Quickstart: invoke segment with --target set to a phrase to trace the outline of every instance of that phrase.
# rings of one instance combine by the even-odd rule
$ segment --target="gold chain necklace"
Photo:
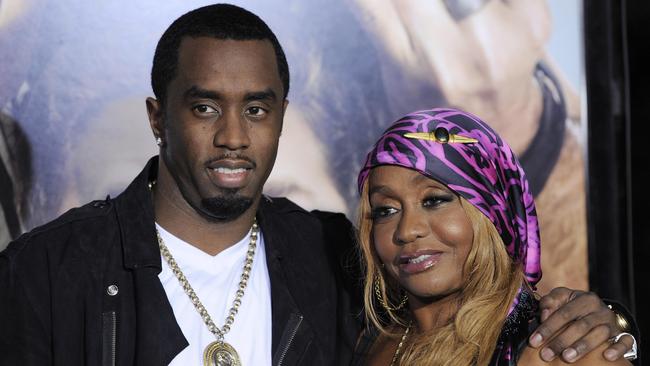
[[[236,295],[225,322],[221,329],[215,325],[208,312],[200,300],[163,241],[158,230],[156,230],[160,251],[171,269],[209,330],[216,337],[216,341],[209,344],[204,351],[203,356],[203,366],[241,366],[241,362],[238,354],[235,349],[231,345],[224,341],[225,334],[228,333],[241,304],[241,300],[245,291],[252,267],[257,241],[259,229],[255,218],[251,230],[249,245],[246,258]]]
[[[394,366],[396,363],[402,347],[404,343],[411,328],[412,322],[409,322],[409,324],[406,329],[399,343],[395,353],[390,364],[390,366]]]

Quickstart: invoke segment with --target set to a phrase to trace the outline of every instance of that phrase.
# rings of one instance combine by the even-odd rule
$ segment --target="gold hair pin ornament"
[[[432,141],[444,144],[451,143],[460,143],[464,144],[471,143],[476,143],[479,141],[475,139],[454,134],[450,134],[448,130],[442,127],[438,127],[432,132],[428,132],[406,133],[404,137],[412,139],[418,139]]]

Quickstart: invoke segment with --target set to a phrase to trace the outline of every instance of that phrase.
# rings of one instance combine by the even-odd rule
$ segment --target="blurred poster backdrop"
[[[288,196],[306,208],[343,211],[353,220],[357,198],[356,175],[370,144],[393,121],[407,112],[438,106],[455,106],[470,111],[490,123],[512,146],[524,164],[536,196],[541,223],[544,277],[539,287],[542,293],[557,285],[587,289],[585,186],[585,116],[581,115],[582,55],[581,0],[449,0],[419,1],[381,0],[261,0],[233,2],[258,14],[274,29],[288,56],[291,74],[290,99],[276,167],[265,189],[269,195]],[[209,3],[205,1],[172,1],[0,0],[0,248],[23,231],[47,222],[72,207],[120,193],[157,149],[146,118],[145,98],[152,95],[149,76],[156,41],[170,23],[184,12]]]

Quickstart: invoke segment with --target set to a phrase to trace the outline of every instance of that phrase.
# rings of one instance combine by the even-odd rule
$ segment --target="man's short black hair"
[[[167,85],[176,77],[178,62],[178,52],[183,37],[210,37],[223,40],[269,40],[274,48],[279,75],[283,85],[285,99],[288,94],[289,88],[289,70],[284,52],[275,35],[263,20],[256,15],[240,7],[228,4],[215,4],[193,10],[176,19],[163,34],[156,47],[151,74],[151,82],[153,91],[157,99],[164,104],[166,100]]]

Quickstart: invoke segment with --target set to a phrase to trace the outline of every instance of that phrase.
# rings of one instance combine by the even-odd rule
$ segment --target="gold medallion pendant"
[[[220,341],[216,341],[209,344],[206,348],[203,355],[203,366],[241,366],[239,356],[235,349],[230,344]]]

